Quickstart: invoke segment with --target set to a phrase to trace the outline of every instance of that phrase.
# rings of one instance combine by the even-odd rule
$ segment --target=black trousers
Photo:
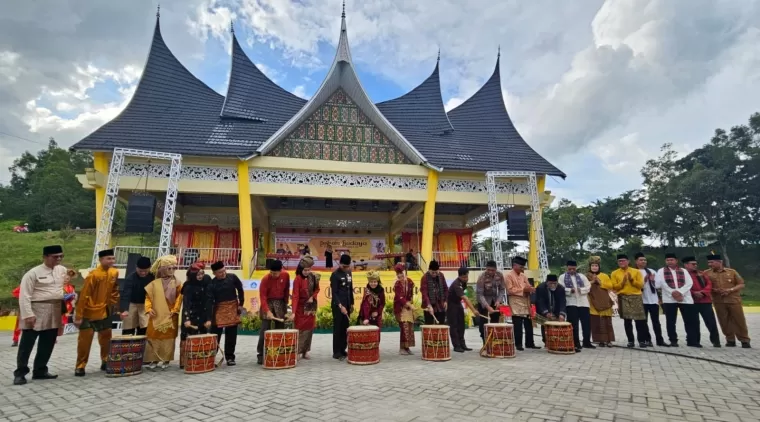
[[[695,309],[694,318],[694,327],[693,331],[695,339],[695,344],[700,344],[701,340],[700,315],[706,326],[709,332],[710,337],[710,341],[713,345],[720,344],[720,336],[713,307],[711,303],[700,303],[692,305]]]
[[[633,326],[635,321],[636,331],[636,339],[639,343],[643,343],[649,341],[648,336],[648,328],[646,320],[634,320],[625,319],[624,322],[624,326],[628,342],[630,343],[634,343],[634,339]]]
[[[488,314],[486,309],[482,305],[478,305],[478,309],[479,313],[483,316],[488,316],[488,319],[480,317],[476,318],[476,321],[478,326],[481,339],[485,342],[485,325],[490,322],[491,323],[499,323],[500,313],[496,312]]]
[[[145,328],[140,328],[132,329],[122,330],[122,335],[146,335],[147,331],[147,327]]]
[[[449,325],[450,335],[452,346],[456,349],[464,349],[466,346],[464,335],[465,335],[465,318],[464,309],[460,306],[449,306],[447,313],[447,320]]]
[[[580,334],[581,327],[582,329],[583,346],[591,344],[590,314],[590,310],[588,307],[568,306],[566,308],[568,322],[572,323],[573,331],[573,335],[575,347],[579,348],[581,347]]]
[[[666,326],[668,337],[671,343],[677,343],[678,339],[676,328],[677,317],[679,309],[682,317],[686,334],[686,341],[687,345],[698,344],[697,341],[698,334],[694,330],[699,327],[697,308],[693,304],[671,303],[663,303],[663,307],[666,318]],[[695,324],[695,316],[697,320]]]
[[[47,365],[52,354],[57,339],[58,329],[53,329],[40,331],[36,331],[32,329],[23,329],[18,347],[17,362],[17,368],[14,372],[14,376],[26,376],[29,372],[28,362],[36,341],[37,343],[37,350],[33,366],[33,375],[43,375],[49,372]]]
[[[347,356],[347,331],[350,325],[349,317],[341,313],[340,308],[334,306],[332,307],[333,321],[333,356],[336,357]]]
[[[221,328],[213,326],[212,329],[212,333],[217,335],[218,344],[221,345],[221,337],[223,333],[225,337],[224,348],[225,360],[235,360],[235,353],[238,331],[238,325],[233,326]]]
[[[644,304],[644,308],[645,314],[648,317],[652,324],[652,328],[654,332],[656,344],[660,345],[664,344],[664,339],[662,333],[662,329],[660,319],[660,304]],[[647,341],[652,342],[653,340],[647,326]]]
[[[264,349],[265,335],[266,331],[273,329],[277,330],[284,329],[286,323],[272,320],[262,320],[261,327],[259,331],[259,335],[257,347],[257,356],[259,357],[263,356]]]
[[[523,331],[525,334],[525,347],[534,347],[535,345],[532,322],[531,318],[527,316],[513,316],[512,319],[514,328],[515,342],[516,347],[522,347],[523,343]]]
[[[429,312],[424,312],[424,321],[426,325],[436,325],[435,319],[437,320],[439,325],[445,325],[446,321],[446,311],[441,312],[434,312],[435,320]]]

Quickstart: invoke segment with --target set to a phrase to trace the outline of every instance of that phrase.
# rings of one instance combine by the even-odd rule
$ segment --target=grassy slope
[[[4,308],[12,291],[20,283],[20,276],[24,271],[41,262],[42,249],[45,245],[62,244],[64,248],[64,255],[63,265],[78,269],[89,267],[92,256],[95,239],[95,235],[90,233],[78,234],[64,243],[57,232],[25,233],[15,233],[5,230],[0,237],[0,308]],[[123,236],[114,239],[114,244],[129,245],[141,245],[140,236]],[[75,285],[80,284],[82,280],[74,280]]]

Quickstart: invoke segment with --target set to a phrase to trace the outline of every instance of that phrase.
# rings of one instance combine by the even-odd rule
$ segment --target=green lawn
[[[95,239],[95,235],[90,232],[78,233],[68,240],[63,241],[59,232],[21,233],[14,233],[9,230],[4,230],[0,240],[0,310],[11,306],[15,307],[15,300],[11,295],[12,290],[17,287],[23,274],[32,267],[41,263],[42,248],[46,245],[61,244],[64,248],[64,257],[63,264],[68,267],[80,269],[89,267],[92,256]],[[128,245],[141,245],[141,236],[123,236],[113,238],[113,244]],[[82,280],[74,280],[75,286],[81,284]]]

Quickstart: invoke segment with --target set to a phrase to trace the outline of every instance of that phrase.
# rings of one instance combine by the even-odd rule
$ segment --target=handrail
[[[423,272],[427,272],[428,268],[428,264],[424,259],[421,254],[422,253],[418,253],[417,256],[417,261],[419,269]]]
[[[247,279],[251,279],[256,269],[258,262],[258,249],[256,249],[250,263],[249,264],[249,269],[250,267],[249,273]]]

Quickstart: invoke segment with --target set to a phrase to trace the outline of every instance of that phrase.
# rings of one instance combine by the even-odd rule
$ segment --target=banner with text
[[[325,252],[328,246],[332,246],[333,258],[336,264],[342,255],[347,254],[357,263],[365,263],[372,265],[379,264],[382,260],[374,260],[375,255],[385,253],[387,247],[385,239],[372,237],[328,236],[316,234],[312,236],[307,234],[293,234],[277,233],[275,239],[275,250],[277,254],[288,255],[304,255],[307,251],[315,260],[315,265],[319,267],[325,267]]]

